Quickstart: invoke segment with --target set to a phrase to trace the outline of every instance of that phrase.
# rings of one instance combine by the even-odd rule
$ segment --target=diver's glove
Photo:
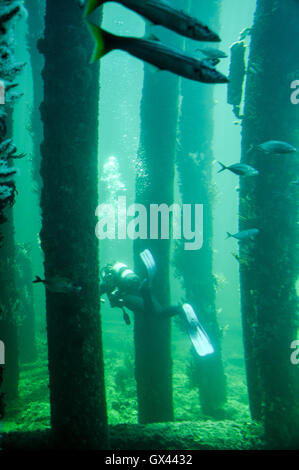
[[[203,328],[200,324],[196,315],[191,305],[185,303],[182,307],[186,317],[188,326],[187,327],[189,336],[195,350],[199,356],[206,356],[214,353],[214,349],[207,334]]]

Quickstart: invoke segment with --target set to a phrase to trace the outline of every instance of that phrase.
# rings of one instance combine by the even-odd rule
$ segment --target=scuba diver
[[[195,350],[199,356],[206,356],[213,353],[214,349],[206,333],[200,324],[196,315],[191,305],[187,304],[180,305],[163,308],[151,292],[152,282],[156,272],[156,263],[149,249],[145,249],[140,255],[142,261],[146,269],[147,275],[143,282],[136,273],[135,273],[124,264],[119,262],[113,264],[109,264],[101,271],[100,295],[107,294],[111,308],[117,307],[122,309],[126,324],[130,324],[130,318],[128,314],[125,310],[125,307],[135,314],[148,314],[163,318],[169,317],[180,314],[185,316],[187,323],[187,328],[189,336]]]

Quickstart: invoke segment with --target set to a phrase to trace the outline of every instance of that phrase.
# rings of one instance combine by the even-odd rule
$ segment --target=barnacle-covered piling
[[[282,446],[298,446],[299,424],[298,406],[299,386],[299,368],[291,363],[291,342],[297,338],[298,324],[298,302],[296,283],[299,275],[298,240],[298,188],[290,183],[299,172],[298,155],[266,154],[252,147],[270,140],[281,140],[299,148],[299,136],[298,132],[299,118],[297,107],[290,102],[291,82],[298,78],[299,52],[293,41],[298,33],[299,3],[282,0],[276,0],[274,8],[272,0],[258,0],[250,48],[249,69],[254,67],[255,73],[248,73],[242,135],[242,161],[255,167],[261,174],[253,180],[245,179],[241,181],[240,202],[240,230],[255,227],[261,231],[254,241],[240,244],[240,256],[248,261],[240,265],[244,345],[245,349],[250,406],[253,417],[264,421],[268,438]]]
[[[215,354],[203,358],[195,357],[193,365],[199,392],[200,402],[205,413],[214,414],[224,404],[226,397],[226,386],[221,354],[220,333],[217,318],[215,301],[216,291],[216,281],[213,274],[212,227],[212,206],[213,202],[212,169],[213,154],[211,143],[213,136],[213,90],[209,88],[198,88],[192,82],[182,81],[182,99],[179,123],[179,142],[177,152],[177,164],[179,176],[179,187],[183,204],[194,204],[194,201],[203,204],[204,215],[203,232],[203,245],[200,250],[192,251],[183,250],[183,242],[178,245],[175,258],[176,268],[183,280],[187,301],[192,304],[200,320],[210,337],[215,349]],[[191,4],[191,13],[214,25],[218,23],[218,19],[221,1],[215,1],[208,5],[204,3],[203,5],[193,0]],[[188,46],[192,50],[192,44]]]
[[[14,40],[13,27],[14,21],[22,10],[21,2],[15,1],[9,2],[0,0],[0,78],[4,94],[0,110],[0,287],[0,339],[5,343],[5,365],[0,367],[0,420],[4,410],[4,404],[16,398],[18,391],[18,354],[17,331],[17,315],[18,299],[15,284],[15,267],[14,260],[15,254],[13,217],[11,209],[15,201],[16,185],[12,177],[15,172],[11,167],[12,157],[18,151],[11,140],[12,126],[12,108],[15,101],[14,96],[14,90],[17,85],[14,81],[23,68],[24,64],[16,63],[14,57]]]
[[[151,204],[166,204],[170,206],[173,201],[174,164],[175,154],[178,99],[178,87],[179,81],[176,76],[154,74],[151,69],[145,66],[145,70],[141,108],[141,131],[139,153],[139,163],[142,171],[137,173],[136,186],[136,202],[144,205],[150,214],[149,208]],[[135,315],[135,354],[139,423],[172,421],[173,417],[172,386],[172,368],[170,334],[170,319],[156,319],[151,315]],[[140,272],[140,262],[139,253],[146,248],[150,248],[155,258],[158,267],[157,274],[152,287],[162,305],[166,306],[170,303],[169,278],[170,240],[144,240],[136,239],[134,245],[135,269]]]
[[[44,40],[40,41],[39,46],[45,56],[44,81],[44,101],[40,107],[44,128],[44,140],[41,147],[42,158],[41,171],[43,186],[41,198],[42,220],[41,240],[45,258],[45,278],[49,279],[57,276],[69,279],[81,287],[80,292],[58,293],[47,289],[46,294],[51,420],[53,435],[57,447],[77,449],[92,449],[107,448],[107,425],[101,333],[98,256],[98,243],[95,233],[96,220],[95,211],[98,203],[97,148],[98,125],[99,75],[98,65],[89,66],[90,38],[82,19],[82,12],[74,0],[52,0],[47,3]]]

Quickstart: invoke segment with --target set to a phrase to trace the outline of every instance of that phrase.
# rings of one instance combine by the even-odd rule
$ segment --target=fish
[[[206,83],[228,83],[228,78],[214,68],[192,57],[185,55],[179,51],[164,45],[154,38],[146,39],[140,39],[132,37],[122,37],[107,32],[92,23],[88,22],[88,26],[95,41],[95,46],[91,60],[92,63],[100,59],[106,54],[116,49],[122,50],[152,65],[160,70],[166,70],[183,77],[196,81]]]
[[[218,161],[222,168],[217,172],[219,173],[225,170],[228,170],[240,176],[254,176],[259,174],[259,171],[254,168],[253,167],[246,164],[240,163],[233,164],[229,166],[227,166]]]
[[[230,238],[234,238],[238,240],[242,240],[251,239],[255,238],[259,233],[259,230],[254,228],[254,229],[245,230],[237,233],[236,234],[232,234],[229,232],[227,232],[227,239]]]
[[[220,37],[207,26],[195,18],[183,12],[172,7],[166,3],[159,0],[116,0],[117,2],[143,16],[153,24],[163,26],[175,32],[184,36],[198,41],[213,42],[219,42],[221,41]],[[89,0],[86,4],[84,15],[85,18],[97,8],[110,0]]]
[[[80,286],[75,285],[70,279],[59,276],[55,276],[50,278],[44,279],[42,279],[38,276],[36,276],[35,280],[31,281],[34,283],[42,283],[45,285],[46,289],[54,293],[79,293],[82,291],[82,287]]]
[[[226,53],[218,49],[214,48],[206,48],[202,49],[196,49],[201,52],[206,56],[211,59],[220,59],[227,58],[228,56]]]
[[[247,153],[248,153],[255,149],[263,152],[267,154],[284,154],[293,153],[297,152],[297,149],[293,146],[287,142],[271,140],[258,145],[251,145]]]

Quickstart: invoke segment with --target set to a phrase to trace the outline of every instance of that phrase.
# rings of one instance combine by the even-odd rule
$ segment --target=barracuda
[[[89,29],[95,41],[95,46],[91,60],[92,63],[100,59],[113,50],[120,49],[154,66],[160,70],[164,70],[169,71],[183,77],[196,81],[206,83],[227,83],[229,79],[214,68],[203,62],[192,57],[186,55],[177,50],[164,45],[157,40],[147,39],[141,39],[129,37],[122,37],[106,32],[93,23],[87,22]]]
[[[153,0],[116,0],[117,2],[141,15],[149,20],[153,24],[163,26],[186,37],[199,41],[218,42],[220,41],[220,37],[209,28],[209,27],[193,17],[188,15],[182,11],[180,11],[161,1]],[[88,0],[86,4],[84,15],[86,17],[98,7],[110,0]]]

